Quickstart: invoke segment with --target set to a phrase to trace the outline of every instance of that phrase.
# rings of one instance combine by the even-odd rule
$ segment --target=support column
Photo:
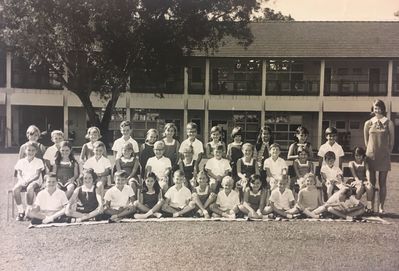
[[[266,112],[265,114],[266,107],[266,93],[267,79],[266,72],[267,74],[266,68],[267,70],[267,64],[265,58],[262,62],[262,72],[261,95],[262,104],[261,115],[261,125],[262,127],[265,123]]]
[[[210,59],[208,58],[206,59],[205,68],[205,89],[204,106],[204,110],[205,114],[204,119],[204,127],[203,132],[204,130],[204,137],[203,135],[204,142],[208,142],[209,140],[209,110],[210,90]]]
[[[184,125],[183,137],[181,138],[184,138],[187,133],[186,129],[186,125],[188,122],[188,90],[189,84],[188,71],[188,67],[184,67],[184,84],[183,103],[184,107],[183,118],[183,127]]]
[[[69,137],[69,121],[68,102],[68,97],[69,95],[68,90],[66,86],[64,86],[63,89],[63,110],[64,128],[64,138],[68,139]],[[63,76],[65,81],[68,82],[68,70],[66,65],[64,65],[64,76]]]
[[[388,65],[388,70],[387,89],[387,97],[388,101],[387,106],[387,116],[390,120],[391,119],[392,111],[392,98],[393,80],[393,60],[389,60]]]
[[[325,59],[321,60],[320,70],[320,74],[319,97],[319,107],[318,122],[318,126],[317,141],[318,147],[321,145],[322,141],[322,137],[323,133],[322,128],[323,114],[324,106],[323,108],[324,96],[324,90],[325,72]]]
[[[11,52],[7,52],[6,55],[6,108],[6,126],[5,143],[5,147],[8,148],[12,146],[12,125],[11,94],[12,96],[11,87],[12,87],[11,83],[12,61],[12,56]]]
[[[315,149],[318,149],[320,145],[321,147],[322,141],[323,131],[322,131],[323,113],[323,101],[320,101],[319,105],[318,120],[318,126],[317,141],[317,145]]]
[[[126,98],[125,96],[126,102],[126,120],[131,121],[131,113],[130,102],[131,96],[129,91],[126,92]]]

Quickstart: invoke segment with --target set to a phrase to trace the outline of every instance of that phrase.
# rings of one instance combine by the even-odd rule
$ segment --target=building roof
[[[254,42],[245,49],[236,43],[238,42],[230,37],[225,39],[226,44],[220,47],[218,51],[214,53],[210,53],[208,57],[282,57],[312,57],[316,58],[343,57],[350,57],[361,58],[365,57],[392,58],[399,58],[399,22],[342,22],[334,21],[313,22],[299,21],[284,22],[273,21],[275,22],[256,23],[252,23],[250,27],[254,36]],[[206,56],[201,52],[196,52],[196,56]]]

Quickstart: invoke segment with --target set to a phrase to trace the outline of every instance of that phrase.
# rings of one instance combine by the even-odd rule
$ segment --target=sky
[[[399,11],[399,0],[270,0],[266,3],[266,7],[272,8],[276,11],[281,11],[282,14],[286,15],[290,14],[296,21],[380,21],[399,21],[399,17],[393,15],[395,12]]]

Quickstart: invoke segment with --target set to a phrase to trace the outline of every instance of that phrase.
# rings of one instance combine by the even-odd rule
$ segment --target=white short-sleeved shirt
[[[135,195],[134,191],[133,190],[130,186],[126,185],[123,187],[122,191],[118,189],[116,185],[115,185],[106,192],[104,198],[105,201],[110,201],[110,207],[113,209],[118,209],[122,207],[126,207],[129,203],[129,198],[130,198]]]
[[[194,153],[193,156],[193,160],[198,160],[198,156],[200,153],[204,153],[203,143],[200,140],[196,139],[195,138],[194,142],[191,142],[190,139],[185,139],[181,144],[178,152],[183,154],[184,149],[189,146],[191,145],[193,148]]]
[[[15,170],[20,171],[22,176],[22,181],[26,181],[37,173],[38,170],[42,171],[43,169],[44,171],[44,164],[42,160],[35,157],[30,161],[25,157],[17,161],[16,165],[15,166]],[[40,176],[39,175],[39,180],[41,180]]]
[[[188,188],[183,185],[179,190],[176,189],[176,185],[172,186],[172,188],[171,186],[165,194],[165,198],[169,199],[170,201],[169,205],[174,208],[183,208],[187,205],[187,201],[191,199],[191,192]]]
[[[218,204],[220,210],[225,211],[233,209],[236,206],[240,204],[239,195],[235,190],[232,190],[227,196],[224,190],[222,190],[218,193],[217,197],[216,204]]]
[[[269,168],[273,178],[277,179],[281,179],[283,169],[288,169],[288,167],[284,159],[278,157],[276,161],[275,161],[270,157],[264,161],[264,170],[266,170],[266,168]]]
[[[47,189],[45,189],[39,192],[37,196],[35,201],[35,205],[40,207],[40,210],[46,213],[54,213],[61,210],[68,202],[68,200],[65,193],[59,189],[57,188],[54,192],[53,194],[50,194]]]
[[[213,174],[214,174],[217,176],[225,176],[225,173],[227,170],[230,171],[232,170],[229,160],[223,158],[219,159],[219,160],[214,157],[213,157],[206,162],[205,169],[207,170],[211,170]]]
[[[120,158],[122,155],[122,149],[124,145],[124,144],[130,142],[133,146],[133,150],[135,154],[139,153],[139,147],[137,141],[135,140],[131,137],[126,141],[123,137],[116,139],[115,142],[113,144],[112,150],[117,152],[116,157],[116,159]]]
[[[339,198],[342,192],[343,191],[339,191],[335,193],[327,200],[327,204],[337,204],[341,203],[344,208],[352,208],[359,205],[360,201],[357,199],[356,199],[355,195],[350,196],[348,200],[347,198],[344,202],[340,202]]]
[[[93,156],[86,161],[83,166],[84,169],[93,169],[96,174],[101,173],[103,173],[107,168],[111,169],[111,163],[109,159],[103,156],[101,156],[101,158],[97,160],[95,156]]]
[[[44,161],[45,160],[49,160],[51,165],[54,165],[55,163],[56,154],[58,150],[58,148],[54,145],[53,145],[48,148],[47,149],[43,156]]]
[[[328,181],[329,180],[337,180],[337,175],[343,175],[343,173],[341,169],[337,166],[335,165],[331,168],[327,165],[323,165],[321,168],[320,172],[325,174]]]
[[[326,143],[321,145],[318,152],[318,156],[323,158],[323,165],[325,165],[326,164],[324,158],[325,154],[329,151],[331,151],[335,153],[336,159],[334,165],[338,167],[339,167],[339,159],[345,155],[341,145],[335,142],[332,146],[327,142]]]
[[[292,192],[290,189],[286,188],[282,194],[278,188],[272,191],[269,199],[272,203],[273,202],[275,207],[282,210],[289,210],[290,208],[290,202],[294,201],[295,200]]]
[[[151,170],[158,178],[159,179],[166,177],[165,172],[167,169],[172,167],[170,159],[164,156],[163,156],[159,159],[155,156],[148,159],[146,166],[151,166]]]

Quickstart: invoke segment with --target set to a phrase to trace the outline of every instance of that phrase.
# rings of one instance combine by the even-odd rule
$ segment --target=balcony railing
[[[325,96],[387,96],[387,82],[385,81],[376,82],[364,81],[339,80],[337,81],[325,82],[324,89]]]
[[[210,94],[217,95],[261,95],[261,80],[254,81],[252,80],[227,80],[223,81],[220,81],[212,82],[211,86]]]
[[[319,81],[313,80],[274,80],[267,80],[267,84],[266,95],[287,96],[319,96]]]
[[[184,90],[183,82],[177,81],[174,82],[170,81],[162,84],[153,83],[149,82],[135,82],[131,84],[131,92],[142,93],[155,93],[176,94],[183,94]]]

